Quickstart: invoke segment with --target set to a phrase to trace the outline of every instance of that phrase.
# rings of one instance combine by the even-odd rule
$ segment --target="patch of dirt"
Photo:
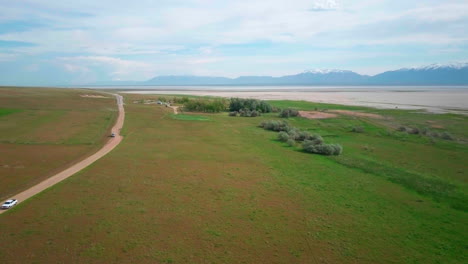
[[[101,95],[94,95],[82,94],[84,95],[80,95],[80,97],[91,98],[109,98]]]
[[[437,128],[441,129],[445,127],[439,124],[434,121],[430,120],[429,120],[425,122],[429,124],[431,128]]]
[[[380,115],[371,113],[359,112],[347,110],[328,110],[328,112],[330,112],[344,115],[360,117],[364,117],[378,119],[384,119],[384,117]]]
[[[321,112],[317,111],[299,111],[299,115],[302,117],[310,119],[322,119],[333,118],[337,117],[337,115],[332,113]]]
[[[174,113],[175,114],[177,115],[178,114],[178,110],[179,106],[169,106],[173,109]]]

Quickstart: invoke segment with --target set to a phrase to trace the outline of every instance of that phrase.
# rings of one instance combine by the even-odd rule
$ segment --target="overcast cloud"
[[[14,1],[0,0],[0,84],[36,85],[55,84],[75,84],[111,80],[145,80],[158,75],[216,75],[233,77],[243,75],[271,75],[275,76],[297,73],[307,69],[322,68],[345,69],[371,75],[387,70],[436,63],[445,63],[468,60],[468,33],[468,1],[456,0],[422,0],[418,1],[388,0],[292,0],[255,0],[217,1],[213,0],[165,1],[136,0],[132,1],[110,0],[82,0],[73,2],[54,0],[34,1],[30,0]]]

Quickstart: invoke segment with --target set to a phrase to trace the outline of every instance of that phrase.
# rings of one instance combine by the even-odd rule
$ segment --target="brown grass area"
[[[80,97],[82,90],[70,89],[24,88],[9,88],[1,87],[0,92],[0,108],[16,109],[21,111],[0,117],[0,179],[2,183],[0,187],[0,199],[16,193],[41,181],[99,148],[105,141],[116,116],[115,100],[111,98],[96,100]]]
[[[384,118],[382,115],[371,113],[360,112],[348,110],[328,110],[328,112],[336,113],[344,115],[359,117],[373,118],[376,119],[382,119]]]
[[[0,199],[6,198],[10,195],[17,193],[43,180],[73,163],[73,161],[80,158],[89,152],[90,147],[85,145],[75,145],[71,146],[59,145],[31,145],[9,144],[0,144],[0,177],[2,184],[0,184]]]
[[[92,95],[88,94],[83,94],[79,96],[82,96],[80,97],[91,98],[109,98],[101,95],[91,94]]]

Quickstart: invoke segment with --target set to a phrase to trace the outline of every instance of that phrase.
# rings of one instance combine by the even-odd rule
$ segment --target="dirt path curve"
[[[112,94],[116,97],[119,113],[115,125],[111,128],[112,133],[115,133],[115,137],[109,139],[103,147],[95,153],[83,160],[60,172],[47,179],[36,185],[24,191],[13,196],[9,199],[17,199],[19,203],[20,203],[50,187],[63,180],[71,176],[90,165],[99,159],[104,156],[112,150],[121,142],[123,138],[120,134],[120,131],[123,126],[125,115],[123,104],[123,97],[116,94]],[[1,214],[8,210],[0,210],[0,214]]]
[[[175,114],[177,115],[178,114],[178,110],[179,106],[169,106],[173,109],[174,113]]]

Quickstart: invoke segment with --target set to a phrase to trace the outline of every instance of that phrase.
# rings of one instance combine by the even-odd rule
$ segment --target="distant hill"
[[[217,77],[205,76],[158,76],[143,82],[110,82],[105,84],[110,85],[121,85],[125,84],[138,85],[244,85],[468,85],[468,63],[460,63],[456,64],[444,65],[435,64],[423,67],[415,68],[405,68],[393,71],[389,71],[373,76],[361,75],[352,71],[342,70],[315,70],[307,71],[297,74],[278,77],[266,76],[243,76],[236,78]],[[104,83],[99,84],[104,85]]]
[[[279,77],[263,76],[242,76],[234,79],[222,77],[190,76],[158,76],[143,83],[146,85],[309,85],[348,84],[362,84],[370,77],[366,76],[360,75],[351,71],[339,70],[317,70],[313,71],[307,71],[298,74]]]
[[[438,85],[436,84],[445,85],[468,85],[468,63],[463,63],[461,64],[443,65],[435,64],[423,67],[415,68],[406,68],[393,71],[388,71],[374,76],[369,79],[370,83],[394,85]]]

